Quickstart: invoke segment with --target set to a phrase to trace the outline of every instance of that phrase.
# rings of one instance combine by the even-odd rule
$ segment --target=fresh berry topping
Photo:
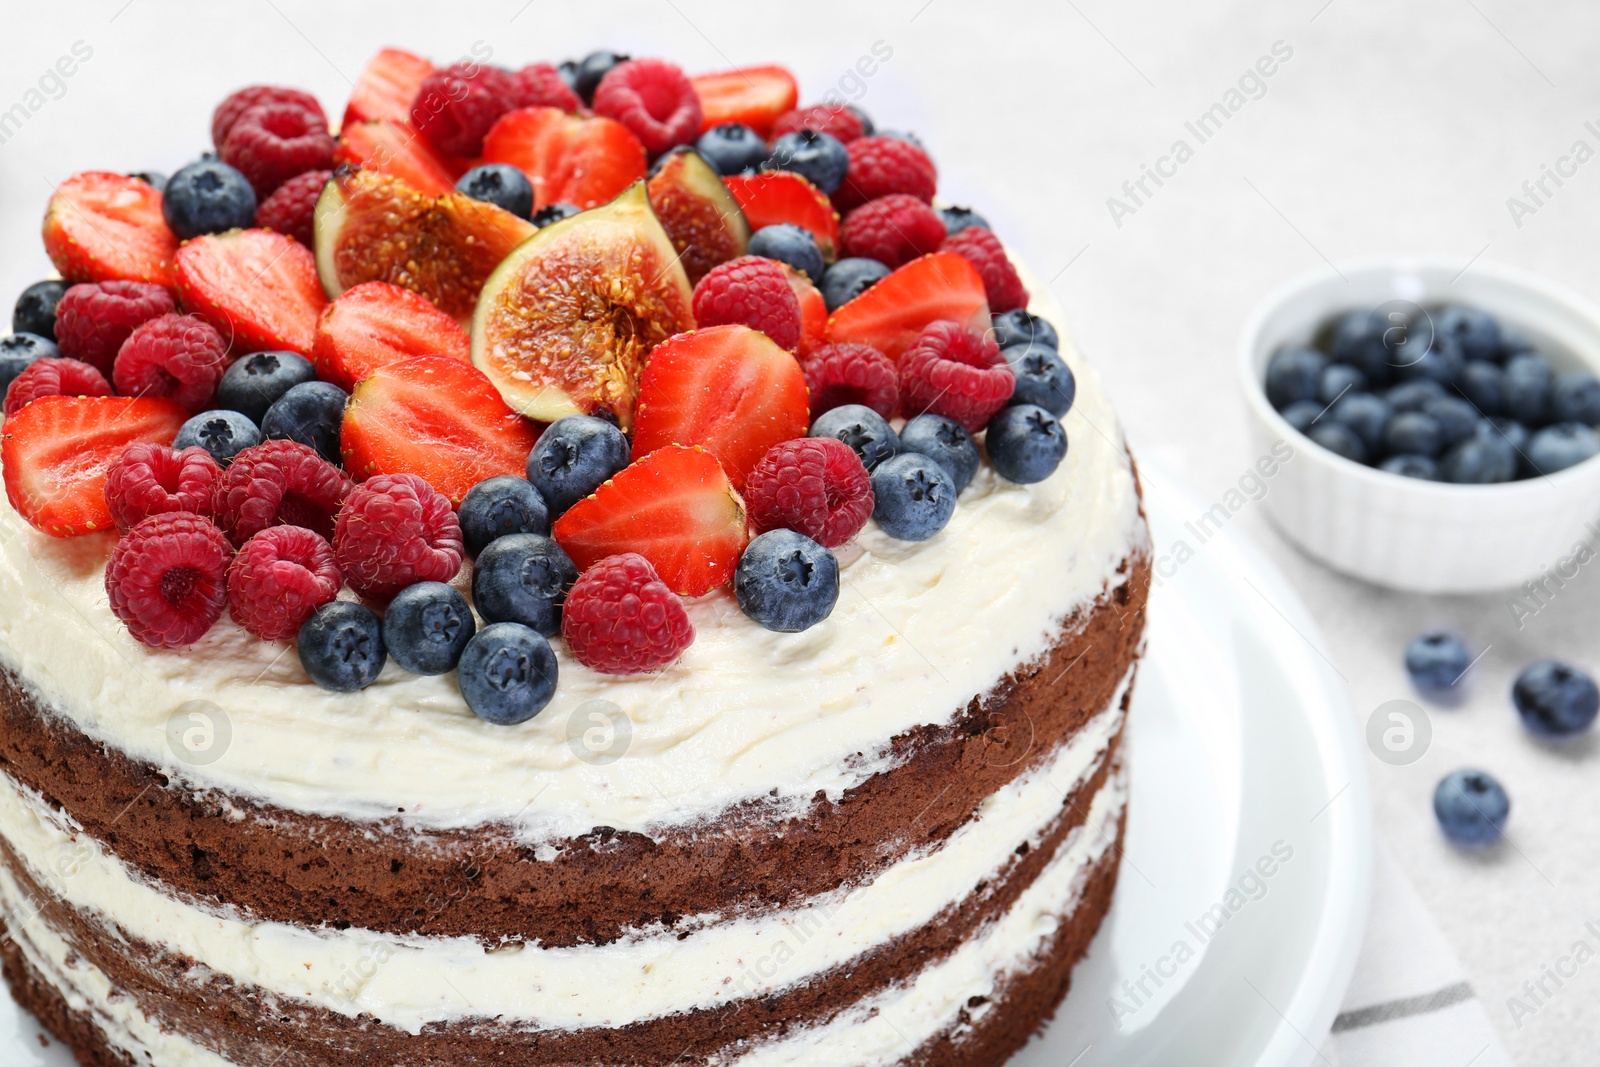
[[[33,362],[43,359],[60,358],[60,351],[55,343],[37,335],[26,333],[16,333],[0,339],[0,388],[5,388]]]
[[[561,629],[572,655],[584,666],[604,674],[632,674],[658,670],[671,664],[694,641],[694,629],[681,602],[644,555],[626,551],[595,562],[578,580],[566,597]]]
[[[196,643],[217,622],[227,601],[226,578],[234,550],[222,533],[203,517],[182,511],[151,516],[134,526],[114,547],[104,575],[111,610],[140,642],[153,648],[176,649]]]
[[[23,291],[14,306],[12,321],[13,333],[31,333],[49,340],[58,340],[56,329],[58,305],[68,288],[68,283],[57,279],[50,279],[32,284]]]
[[[281,184],[259,205],[256,215],[256,225],[292,237],[308,248],[314,247],[314,226],[316,205],[326,184],[333,177],[330,170],[309,170],[291,178]]]
[[[1448,631],[1437,630],[1422,634],[1407,644],[1404,654],[1405,667],[1413,682],[1418,688],[1428,691],[1442,691],[1453,687],[1465,674],[1471,665],[1471,655],[1460,637]]]
[[[981,276],[965,259],[953,253],[940,252],[915,260],[896,270],[835,312],[828,327],[828,341],[870,344],[895,361],[929,324],[938,321],[956,322],[981,331],[989,328],[990,316]]]
[[[1060,343],[1057,331],[1048,321],[1034,315],[1024,308],[993,314],[992,327],[996,342],[1002,349],[1026,342],[1037,342],[1059,351]]]
[[[169,397],[192,412],[204,411],[210,404],[227,365],[228,342],[212,325],[197,316],[174,314],[163,315],[137,327],[119,349],[114,366],[113,377],[119,393],[132,396]]]
[[[111,395],[111,387],[101,372],[93,366],[77,360],[64,358],[47,358],[30,362],[7,387],[4,397],[4,413],[9,419],[30,402],[43,396],[87,396],[98,397]]]
[[[204,234],[217,233],[253,225],[259,199],[245,174],[226,163],[215,159],[202,159],[179,170],[170,180],[162,200],[163,218],[173,234],[184,240]]]
[[[709,129],[728,123],[740,123],[751,127],[764,137],[772,133],[775,120],[795,107],[798,97],[797,83],[793,75],[780,65],[762,65],[695,76],[691,81],[702,107],[704,128]]]
[[[615,67],[629,59],[629,55],[603,50],[599,50],[588,55],[579,62],[573,75],[572,87],[586,105],[591,104],[595,93],[604,76]]]
[[[318,608],[301,628],[297,637],[297,648],[302,666],[310,678],[321,688],[336,692],[353,692],[365,688],[377,679],[386,663],[387,652],[382,639],[380,622],[376,614],[365,606],[347,601],[334,601]]]
[[[1001,353],[1013,370],[1017,382],[1010,402],[1032,404],[1048,410],[1059,419],[1065,416],[1072,406],[1076,391],[1076,382],[1071,370],[1055,349],[1038,343],[1026,343],[1002,349]]]
[[[648,559],[669,589],[683,596],[700,596],[727,583],[747,540],[744,504],[715,457],[703,449],[671,445],[654,451],[622,471],[559,518],[552,528],[556,539],[582,570],[615,553],[637,553]]]
[[[939,215],[945,223],[947,231],[952,236],[966,229],[975,227],[989,230],[990,225],[986,218],[971,208],[958,206],[950,206],[938,209]]]
[[[828,134],[844,145],[864,135],[865,130],[859,115],[845,105],[818,104],[786,112],[774,122],[771,132],[773,137],[778,138],[790,133],[807,130]]]
[[[473,157],[482,153],[484,136],[497,119],[513,107],[513,85],[509,74],[496,68],[465,61],[431,73],[421,81],[411,115],[416,126],[438,151],[448,156]]]
[[[294,352],[257,352],[237,360],[228,367],[218,387],[216,401],[219,406],[240,412],[259,425],[269,408],[292,387],[315,380],[317,376],[312,362]]]
[[[830,616],[839,595],[839,567],[832,551],[805,535],[785,528],[757,535],[747,547],[736,569],[734,588],[742,613],[768,630],[785,633],[803,632]]]
[[[679,147],[661,158],[654,166],[647,187],[651,206],[673,243],[690,283],[697,284],[713,267],[746,254],[750,241],[750,230],[739,207],[710,164],[695,150]]]
[[[1589,426],[1576,422],[1565,422],[1545,427],[1532,434],[1526,449],[1528,466],[1536,473],[1546,475],[1562,471],[1600,455],[1600,435]]]
[[[843,181],[849,162],[847,151],[843,143],[828,134],[807,129],[783,135],[774,142],[771,154],[764,164],[764,169],[791,171],[801,174],[824,193],[832,193]]]
[[[547,639],[530,628],[515,623],[503,622],[489,625],[469,641],[461,657],[457,677],[462,696],[471,710],[485,721],[498,725],[515,725],[533,718],[547,706],[555,691],[558,677],[558,661]]]
[[[396,48],[384,48],[374,55],[359,75],[343,115],[340,128],[347,128],[357,123],[374,120],[409,123],[412,105],[422,82],[435,68],[429,60],[410,52]]]
[[[259,444],[263,438],[260,429],[244,415],[230,410],[212,410],[195,415],[183,425],[173,443],[175,449],[201,448],[220,464],[226,465],[242,450]]]
[[[1003,312],[1025,308],[1028,302],[1028,293],[998,238],[987,228],[970,226],[943,240],[942,249],[958,253],[972,263],[984,280],[986,294],[992,311]]]
[[[550,524],[549,510],[542,496],[526,479],[512,475],[499,475],[478,483],[465,496],[458,509],[465,547],[469,557],[475,558],[494,540],[511,534],[526,533],[548,534]]]
[[[1044,408],[1024,404],[1004,408],[989,424],[984,442],[991,462],[1001,477],[1018,484],[1029,484],[1044,480],[1057,469],[1068,450],[1068,439],[1059,419]]]
[[[1537,735],[1555,738],[1569,737],[1588,729],[1600,711],[1600,690],[1591,676],[1581,670],[1561,662],[1546,659],[1529,666],[1517,678],[1513,687],[1513,701],[1525,727]]]
[[[593,108],[597,114],[612,118],[626,126],[640,141],[652,156],[659,155],[676,145],[693,143],[702,130],[702,105],[694,87],[680,68],[663,59],[643,58],[621,63],[605,75],[594,93]]]
[[[250,110],[265,105],[290,106],[306,112],[326,125],[326,117],[318,100],[311,94],[298,89],[277,86],[257,85],[241,89],[229,95],[215,109],[212,120],[213,145],[221,151],[235,123]]]
[[[333,534],[335,518],[352,484],[347,476],[307,446],[295,442],[271,440],[243,451],[217,480],[212,494],[211,515],[236,544],[242,544],[260,530],[279,525],[302,526],[328,538]]]
[[[294,637],[318,608],[334,600],[340,588],[341,577],[328,541],[309,530],[293,526],[279,526],[259,531],[240,548],[227,574],[227,594],[231,617],[248,632],[262,640],[276,641]]]
[[[1466,769],[1453,772],[1442,779],[1436,788],[1433,799],[1434,812],[1442,830],[1450,841],[1458,847],[1475,850],[1489,847],[1501,837],[1509,815],[1510,803],[1507,793],[1498,781],[1484,771]]]
[[[855,404],[847,404],[829,410],[815,420],[810,430],[810,437],[838,439],[851,448],[869,471],[900,452],[899,437],[884,417],[867,407]]]
[[[742,487],[746,475],[774,444],[804,435],[809,421],[806,379],[794,357],[758,332],[742,325],[709,327],[676,337],[654,349],[643,373],[633,433],[632,454],[636,460],[666,445],[702,445],[720,461],[735,489]]]
[[[510,164],[523,172],[533,186],[535,205],[541,208],[555,203],[570,203],[585,209],[608,202],[648,172],[645,149],[629,129],[613,119],[597,116],[579,116],[549,107],[513,110],[496,122],[485,138],[483,155],[486,162]]]
[[[726,123],[709,128],[695,143],[696,150],[723,176],[754,172],[767,158],[769,151],[765,140],[751,127],[738,123]]]
[[[841,229],[841,242],[847,256],[874,259],[893,268],[940,249],[947,237],[943,223],[928,205],[915,197],[904,194],[891,194],[853,209],[845,216]]]
[[[63,356],[92,364],[104,374],[110,374],[119,348],[135,328],[150,320],[177,311],[169,290],[151,283],[112,280],[98,283],[81,283],[68,289],[56,309],[56,337]]]
[[[115,526],[123,532],[152,515],[180,511],[209,517],[213,486],[221,472],[219,465],[205,450],[198,448],[177,449],[156,443],[138,442],[127,447],[108,469],[105,484],[106,503]]]
[[[340,510],[333,540],[336,560],[348,584],[362,597],[385,601],[405,587],[423,581],[448,582],[459,572],[464,555],[460,527],[449,500],[415,474],[378,474],[351,490]]]
[[[558,202],[537,209],[529,219],[536,228],[541,228],[578,214],[583,210],[574,204]]]
[[[630,445],[622,431],[612,423],[591,416],[575,415],[559,419],[544,430],[525,462],[527,478],[549,505],[552,513],[558,515],[589,495],[626,466],[630,460]]]
[[[763,333],[781,347],[793,351],[797,349],[801,338],[801,311],[783,266],[772,260],[754,256],[744,256],[713,268],[694,288],[693,309],[695,319],[702,328],[729,325],[744,325]]]
[[[874,518],[885,533],[898,540],[921,541],[934,536],[946,526],[954,512],[957,493],[953,481],[943,467],[928,457],[917,453],[903,453],[883,462],[873,472]]]
[[[752,527],[759,531],[786,529],[796,531],[831,549],[852,539],[872,514],[873,500],[870,477],[859,456],[846,444],[832,437],[812,437],[786,441],[771,448],[752,471],[745,485],[745,501]]]
[[[785,265],[786,276],[799,304],[801,316],[801,334],[797,354],[802,360],[826,343],[827,327],[829,317],[826,303],[817,287],[810,282],[805,275],[789,266]]]
[[[765,227],[755,232],[749,243],[749,254],[775,260],[789,265],[815,283],[823,278],[825,267],[823,256],[810,232],[791,223],[782,223]]]
[[[472,578],[473,601],[480,615],[488,622],[515,622],[529,627],[546,636],[551,636],[560,631],[562,606],[568,591],[578,577],[577,566],[555,540],[535,533],[515,533],[497,538],[484,548],[475,563]]]
[[[183,306],[209,320],[236,347],[245,351],[283,349],[305,354],[310,352],[318,318],[328,301],[318,280],[313,252],[290,237],[264,230],[251,229],[197,238],[186,242],[176,255],[178,290]]]
[[[417,675],[439,675],[455,669],[467,644],[476,633],[476,623],[466,598],[451,586],[438,582],[426,581],[409,586],[397,593],[386,609],[382,621],[382,635],[387,652],[402,669]]]
[[[470,361],[470,341],[456,320],[416,293],[385,281],[370,281],[349,288],[325,308],[318,321],[311,352],[318,376],[347,390],[383,367],[413,356],[435,354]]]
[[[864,405],[886,419],[894,417],[899,401],[898,376],[894,364],[882,353],[867,345],[853,344],[831,344],[819,347],[803,359],[802,366],[809,387],[811,416],[813,420],[829,410],[849,404]]]
[[[876,260],[859,257],[847,257],[837,261],[826,270],[820,287],[827,309],[831,313],[863,293],[873,285],[891,273],[890,268]]]
[[[909,415],[929,411],[956,419],[972,434],[982,430],[989,420],[1012,396],[1016,376],[989,335],[953,322],[934,322],[924,329],[915,342],[905,350],[898,364],[902,406]]]
[[[562,77],[556,67],[547,63],[533,63],[511,74],[512,107],[517,108],[554,107],[566,112],[579,112],[582,108],[582,101]]]
[[[901,451],[918,453],[935,461],[949,474],[958,494],[970,484],[980,465],[980,456],[977,444],[970,433],[958,422],[942,415],[922,414],[908,420],[900,433]]]
[[[82,172],[62,182],[49,202],[42,231],[46,253],[67,283],[124,280],[150,282],[169,288],[175,283],[172,263],[179,241],[163,218],[163,194],[140,180],[109,172]]]
[[[873,135],[855,139],[847,145],[848,169],[843,182],[833,195],[834,201],[842,212],[870,201],[894,194],[910,195],[926,204],[931,202],[937,186],[937,173],[933,163],[922,149],[909,141],[886,135]]]
[[[490,163],[472,167],[456,183],[457,190],[477,200],[492,204],[521,218],[527,219],[533,214],[534,190],[526,176],[516,167],[503,163]]]
[[[367,173],[383,175],[397,179],[419,194],[430,197],[442,195],[453,190],[456,177],[446,160],[408,123],[389,121],[370,121],[351,124],[342,128],[335,151],[335,163],[352,165]]]
[[[783,223],[792,223],[811,232],[826,260],[834,255],[839,240],[839,217],[828,197],[798,173],[786,171],[767,171],[762,173],[724,177],[724,183],[737,201],[751,228],[755,230]]]
[[[293,105],[263,104],[245,111],[233,124],[220,151],[221,160],[245,175],[255,192],[258,202],[264,200],[287,180],[310,171],[332,171],[335,143],[324,118]]]

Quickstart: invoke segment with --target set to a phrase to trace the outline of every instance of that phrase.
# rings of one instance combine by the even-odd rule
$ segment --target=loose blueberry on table
[[[1406,646],[1404,657],[1406,670],[1418,688],[1427,691],[1437,691],[1449,689],[1457,683],[1470,667],[1471,658],[1466,646],[1460,637],[1447,631],[1435,630],[1423,634],[1414,639]]]
[[[1440,781],[1434,792],[1433,804],[1436,817],[1442,830],[1450,841],[1461,848],[1473,850],[1489,847],[1501,837],[1509,815],[1510,803],[1507,793],[1494,777],[1480,770],[1465,769],[1451,773]]]

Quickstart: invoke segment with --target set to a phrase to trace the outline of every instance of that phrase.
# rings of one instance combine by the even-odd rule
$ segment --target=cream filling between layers
[[[812,899],[803,907],[756,917],[699,916],[685,935],[655,927],[609,945],[554,948],[520,944],[487,951],[475,939],[385,935],[362,929],[338,931],[245,920],[235,911],[190,905],[149,884],[8,777],[0,794],[0,831],[32,868],[41,886],[106,926],[179,955],[243,984],[277,995],[302,999],[344,1015],[369,1014],[391,1027],[415,1033],[429,1023],[492,1016],[537,1030],[612,1027],[773,993],[827,971],[929,923],[1003,868],[1023,840],[1034,846],[1059,816],[1070,792],[1099,769],[1124,718],[1120,690],[1114,702],[1039,766],[985,799],[977,813],[938,848],[900,860],[867,884]]]

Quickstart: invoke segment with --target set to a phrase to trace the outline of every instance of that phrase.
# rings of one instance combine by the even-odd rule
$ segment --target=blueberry
[[[244,415],[234,410],[219,409],[198,414],[185,421],[171,447],[181,449],[198,446],[204,449],[220,464],[226,466],[242,450],[261,443],[261,433],[256,424]]]
[[[1358,369],[1350,365],[1336,363],[1326,366],[1320,377],[1317,399],[1324,405],[1332,404],[1346,394],[1366,391],[1367,383],[1365,375]]]
[[[421,582],[402,589],[390,603],[382,619],[382,635],[387,652],[402,669],[418,675],[440,675],[454,669],[477,626],[466,598],[451,586],[436,582]]]
[[[1075,379],[1070,369],[1055,349],[1038,343],[1029,343],[1005,348],[1002,353],[1017,377],[1010,404],[1032,404],[1046,409],[1058,419],[1066,415],[1075,400]]]
[[[1389,383],[1393,372],[1390,347],[1386,340],[1392,325],[1374,311],[1353,310],[1341,314],[1334,322],[1328,341],[1328,351],[1332,361],[1352,365],[1362,372],[1371,388]]]
[[[592,104],[595,91],[603,78],[611,69],[630,58],[628,55],[601,50],[589,54],[578,62],[573,88],[586,105]]]
[[[59,351],[54,341],[32,333],[18,332],[0,339],[0,395],[11,383],[30,363],[43,358],[59,358]]]
[[[1423,480],[1436,481],[1440,479],[1440,471],[1436,461],[1428,456],[1405,454],[1396,454],[1385,459],[1378,465],[1380,469],[1388,473]]]
[[[1495,361],[1504,365],[1517,356],[1527,354],[1536,354],[1536,350],[1532,342],[1524,335],[1514,329],[1502,326],[1500,346],[1494,357]]]
[[[1444,690],[1453,686],[1470,667],[1471,657],[1462,639],[1447,631],[1438,630],[1425,633],[1413,639],[1405,648],[1404,664],[1414,684],[1425,690]]]
[[[1518,456],[1510,442],[1503,437],[1476,434],[1447,452],[1440,464],[1443,481],[1460,484],[1493,484],[1511,481],[1516,477]]]
[[[832,194],[843,181],[849,164],[849,157],[843,144],[832,135],[807,128],[780,136],[773,144],[771,154],[763,165],[763,169],[792,171],[803,176],[825,194]]]
[[[173,175],[163,195],[163,215],[171,231],[182,240],[236,228],[248,228],[253,224],[257,205],[255,193],[246,177],[231,166],[216,160],[202,160],[186,166]]]
[[[380,622],[376,614],[362,605],[346,601],[334,601],[318,608],[298,632],[297,646],[303,668],[317,685],[336,692],[352,692],[367,687],[379,677],[387,658]]]
[[[1586,672],[1558,661],[1544,660],[1529,666],[1515,680],[1512,692],[1513,702],[1526,728],[1540,736],[1562,738],[1579,733],[1591,726],[1600,710],[1600,690]]]
[[[515,533],[496,539],[483,549],[476,560],[472,578],[473,601],[480,615],[489,622],[515,622],[529,627],[547,636],[559,633],[561,623],[561,610],[566,594],[579,575],[576,566],[564,550],[550,537],[532,533]]]
[[[132,173],[128,176],[144,182],[159,191],[164,192],[168,184],[169,180],[167,176],[160,172],[146,171]]]
[[[1376,395],[1368,393],[1348,393],[1330,408],[1330,417],[1333,422],[1344,425],[1360,437],[1367,455],[1375,458],[1382,453],[1385,431],[1393,413],[1386,401]]]
[[[239,359],[228,367],[218,386],[216,400],[218,406],[240,412],[258,424],[265,416],[268,409],[292,387],[316,380],[314,365],[303,356],[292,352],[258,352]]]
[[[876,125],[868,113],[858,106],[853,104],[849,104],[845,107],[856,116],[862,125],[863,136],[871,136],[876,134]]]
[[[1267,367],[1265,386],[1267,396],[1274,409],[1281,410],[1297,400],[1315,400],[1320,397],[1320,378],[1328,364],[1325,356],[1311,349],[1302,347],[1287,347],[1274,354]]]
[[[871,480],[874,497],[873,517],[889,536],[903,541],[921,541],[932,537],[946,526],[954,512],[957,494],[954,483],[942,466],[929,457],[914,453],[905,453],[886,460],[873,472]],[[1022,411],[1028,409],[1004,409],[1008,411]]]
[[[1548,361],[1539,355],[1529,353],[1513,356],[1506,365],[1505,373],[1506,413],[1517,420],[1534,427],[1544,425],[1550,421],[1553,403],[1553,371]]]
[[[1392,387],[1384,394],[1385,398],[1396,412],[1421,411],[1426,402],[1433,398],[1448,396],[1447,390],[1437,382],[1425,379],[1403,383]]]
[[[630,444],[617,426],[592,416],[577,415],[561,418],[545,429],[527,460],[527,477],[548,504],[552,516],[560,515],[626,466],[630,460]]]
[[[1555,419],[1564,422],[1578,422],[1590,426],[1600,426],[1600,379],[1590,372],[1582,370],[1563,373],[1553,382],[1552,405]]]
[[[546,637],[527,627],[513,622],[499,622],[486,626],[469,641],[458,665],[458,683],[464,699],[473,712],[486,721],[498,725],[514,725],[531,719],[547,706],[556,689],[558,672],[556,657]]]
[[[945,416],[926,413],[908,420],[898,436],[902,452],[924,455],[938,463],[950,477],[958,494],[970,484],[980,465],[981,459],[977,444],[970,433],[959,423]]]
[[[1443,431],[1438,420],[1431,415],[1421,412],[1407,411],[1395,415],[1386,428],[1384,436],[1384,451],[1391,455],[1413,455],[1429,458],[1436,457],[1444,448]]]
[[[1319,422],[1307,431],[1307,436],[1316,443],[1341,456],[1358,463],[1368,463],[1369,453],[1361,437],[1347,426],[1341,423],[1326,419]]]
[[[504,474],[479,482],[467,492],[458,510],[464,543],[469,556],[476,558],[494,539],[517,533],[548,534],[550,527],[549,508],[536,488],[524,478]]]
[[[55,340],[56,307],[68,287],[68,283],[53,279],[34,283],[22,292],[14,306],[12,329],[14,333],[30,333],[51,341]]]
[[[703,133],[694,146],[722,176],[731,176],[758,169],[770,154],[767,144],[753,128],[739,123],[723,123]]]
[[[1494,416],[1504,413],[1506,402],[1505,371],[1497,364],[1486,360],[1470,360],[1465,364],[1456,389],[1479,412],[1486,416]]]
[[[1012,345],[1029,341],[1042,343],[1059,351],[1060,343],[1057,332],[1051,323],[1023,309],[1016,309],[1011,311],[995,314],[992,319],[994,338],[999,348],[1006,348]]]
[[[1478,436],[1504,438],[1519,456],[1525,454],[1531,439],[1531,431],[1522,423],[1512,419],[1503,417],[1495,417],[1479,423],[1475,431]]]
[[[829,617],[839,596],[839,568],[833,552],[804,535],[785,528],[760,534],[749,542],[735,570],[734,591],[743,614],[770,631],[797,634]]]
[[[1441,448],[1446,450],[1471,436],[1483,419],[1473,405],[1464,399],[1452,396],[1445,396],[1425,401],[1422,411],[1436,420],[1441,430]]]
[[[1533,433],[1525,451],[1528,464],[1538,474],[1548,474],[1569,468],[1600,454],[1600,434],[1590,427],[1577,422],[1555,424]]]
[[[1281,413],[1285,420],[1298,431],[1306,435],[1324,414],[1325,407],[1317,400],[1300,400],[1288,405]]]
[[[580,61],[568,59],[562,61],[557,68],[559,75],[569,88],[576,92]]]
[[[530,220],[536,228],[542,228],[551,224],[581,213],[582,209],[573,204],[562,202],[557,202],[545,206],[532,213]]]
[[[516,167],[502,163],[491,163],[476,166],[468,170],[457,180],[456,189],[474,199],[493,204],[520,218],[527,219],[533,212],[534,191],[525,174]]]
[[[765,257],[785,263],[804,274],[815,284],[824,278],[825,265],[823,257],[812,234],[803,228],[789,222],[766,226],[756,231],[749,242],[748,251],[750,255]]]
[[[1443,832],[1456,846],[1472,849],[1484,848],[1494,843],[1501,836],[1509,814],[1510,804],[1508,796],[1498,781],[1484,771],[1465,769],[1450,773],[1438,783],[1433,798],[1434,812]]]
[[[844,405],[832,409],[819,416],[811,426],[809,435],[813,437],[834,437],[849,445],[861,459],[868,472],[902,451],[898,436],[886,420],[876,412],[862,405]]]
[[[945,224],[948,235],[952,235],[971,227],[990,229],[990,223],[980,214],[969,207],[952,206],[939,209],[938,213]]]
[[[1397,348],[1392,357],[1396,375],[1401,381],[1432,380],[1443,386],[1452,386],[1458,382],[1465,365],[1465,359],[1456,340],[1448,335],[1437,334],[1430,338],[1424,333],[1413,333],[1408,340]]]
[[[1057,469],[1068,450],[1067,435],[1059,419],[1043,408],[1035,405],[1024,404],[1004,408],[992,418],[986,430],[985,444],[991,463],[1002,477],[1014,483],[1029,484],[1044,480]]]
[[[831,312],[858,296],[891,272],[890,268],[875,260],[856,257],[847,257],[837,261],[825,271],[820,288],[827,308]]]
[[[327,382],[313,381],[292,386],[266,412],[261,421],[262,435],[268,439],[288,439],[311,447],[333,464],[341,463],[340,444],[342,420],[349,395],[337,386]]]
[[[1501,343],[1501,331],[1496,318],[1484,311],[1459,305],[1448,305],[1434,316],[1435,330],[1439,335],[1451,337],[1467,360],[1491,360],[1498,354]]]

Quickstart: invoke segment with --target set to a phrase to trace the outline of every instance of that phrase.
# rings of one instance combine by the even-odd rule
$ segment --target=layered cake
[[[1128,801],[1123,736],[1143,631],[1150,554],[1135,470],[1101,386],[978,214],[935,204],[937,173],[925,149],[835,101],[800,109],[793,79],[777,66],[690,78],[667,62],[609,55],[513,71],[383,51],[363,75],[335,138],[313,97],[257,86],[225,99],[212,121],[217,153],[163,180],[90,171],[63,182],[45,220],[46,246],[62,278],[25,293],[0,359],[7,387],[0,542],[0,952],[13,995],[86,1065],[309,1067],[327,1065],[1001,1064],[1049,1019],[1111,904]]]

